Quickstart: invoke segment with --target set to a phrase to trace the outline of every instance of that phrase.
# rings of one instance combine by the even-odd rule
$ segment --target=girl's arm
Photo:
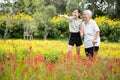
[[[82,38],[84,34],[83,35],[84,32],[82,28],[80,28],[80,33]]]
[[[69,20],[71,20],[71,17],[66,15],[58,15],[59,17],[63,17]]]

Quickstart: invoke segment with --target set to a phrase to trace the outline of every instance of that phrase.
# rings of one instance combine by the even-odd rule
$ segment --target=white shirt
[[[84,47],[87,48],[93,47],[93,43],[92,42],[94,38],[97,31],[101,31],[100,30],[97,24],[94,20],[90,20],[86,25],[85,22],[82,22],[82,26],[81,24],[83,30],[84,36]],[[100,36],[98,36],[97,40],[97,44],[96,42],[95,46],[99,46],[100,44]]]
[[[69,22],[69,28],[70,32],[79,32],[80,30],[80,26],[82,22],[82,19],[76,19],[73,17],[69,17],[70,21]]]

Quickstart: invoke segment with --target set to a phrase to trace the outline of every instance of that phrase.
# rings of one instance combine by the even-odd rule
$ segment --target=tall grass
[[[110,44],[105,43],[101,43],[101,45],[99,53],[95,58],[87,58],[84,53],[83,44],[81,47],[81,57],[78,57],[75,53],[75,49],[74,47],[73,52],[75,54],[70,55],[67,55],[67,41],[58,41],[50,40],[52,41],[35,40],[31,41],[17,40],[8,40],[6,41],[0,40],[0,80],[119,80],[120,78],[120,51],[119,44],[113,43],[108,43]]]

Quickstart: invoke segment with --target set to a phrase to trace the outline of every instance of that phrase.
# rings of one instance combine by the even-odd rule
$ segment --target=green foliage
[[[60,55],[61,54],[56,53],[58,52],[52,52],[54,53],[44,54],[43,53],[44,60],[48,62],[57,62]]]
[[[23,32],[24,28],[30,25],[31,20],[32,22],[32,17],[24,13],[19,13],[21,14],[12,15],[8,14],[2,15],[0,15],[0,32],[1,30],[0,34],[2,38],[4,35],[4,33],[6,25],[8,25],[9,33],[9,35],[10,33],[9,38],[22,38],[23,36]],[[29,25],[27,23],[25,22],[29,22]],[[31,26],[29,27],[33,28],[33,26]]]
[[[41,9],[41,12],[37,11],[39,12],[37,12],[33,15],[34,19],[34,22],[36,26],[37,24],[38,31],[38,35],[42,36],[42,38],[43,36],[45,40],[46,39],[49,33],[49,32],[52,28],[51,18],[56,15],[56,8],[54,6],[50,5],[45,7],[44,5]],[[40,32],[40,33],[39,34],[39,32]]]
[[[68,37],[69,33],[69,23],[68,25],[69,21],[64,18],[61,18],[61,19],[57,17],[53,17],[53,19],[52,20],[54,29],[49,33],[51,34],[55,34],[52,36],[56,36],[56,38],[64,38]]]
[[[38,37],[46,39],[47,37],[50,38],[61,38],[68,37],[69,32],[68,25],[68,21],[64,19],[59,20],[61,21],[56,22],[55,20],[51,21],[52,17],[56,15],[56,13],[66,13],[71,14],[73,8],[78,8],[82,10],[86,9],[90,9],[93,13],[94,18],[96,16],[103,15],[107,16],[111,18],[119,18],[119,14],[118,14],[120,10],[119,3],[120,3],[119,0],[105,0],[107,1],[101,0],[97,0],[99,1],[93,0],[95,1],[87,0],[47,0],[13,0],[15,1],[14,3],[10,3],[10,0],[6,0],[5,2],[0,4],[1,11],[0,14],[3,14],[1,15],[0,16],[0,37],[4,37],[5,30],[7,32],[10,38],[22,38],[23,34],[23,30],[25,30],[28,26],[29,28],[30,33],[34,33],[34,36],[38,36]],[[101,33],[101,38],[104,39],[111,41],[116,41],[116,42],[120,41],[119,38],[119,22],[112,25],[107,20],[103,20],[103,22],[100,22],[101,24],[98,23],[102,32]],[[6,28],[6,27],[9,27],[7,31]],[[106,7],[104,6],[107,5]],[[118,21],[113,21],[116,22]]]
[[[101,40],[105,41],[104,40],[115,42],[119,42],[120,38],[120,32],[119,34],[120,30],[120,21],[118,20],[112,20],[106,17],[99,17],[95,18],[96,23],[97,22],[100,29]]]
[[[120,42],[120,22],[116,24],[114,24],[114,27],[111,31],[111,33],[109,37],[109,40],[113,42]]]
[[[44,6],[44,0],[19,0],[15,1],[14,5],[16,6],[12,9],[15,11],[20,12],[24,12],[30,15],[33,15],[35,12],[40,10],[40,7]]]
[[[83,10],[84,9],[84,5],[86,1],[87,0],[69,0],[67,3],[66,7],[66,11],[69,12],[70,15],[71,13],[72,12],[74,8],[79,8],[77,9]]]
[[[46,6],[51,5],[55,6],[55,7],[57,11],[57,13],[62,13],[66,12],[65,6],[66,8],[66,2],[67,4],[68,0],[44,0]]]

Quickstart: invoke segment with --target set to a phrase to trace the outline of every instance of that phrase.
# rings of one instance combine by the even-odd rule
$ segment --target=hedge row
[[[94,19],[97,23],[100,29],[100,33],[101,39],[103,41],[105,41],[120,42],[120,20],[112,20],[106,17],[102,16],[103,17],[98,17]],[[56,17],[53,17],[51,21],[52,23],[52,28],[49,32],[48,38],[65,38],[69,36],[69,29],[68,27],[69,21],[64,18],[60,18],[55,16]],[[10,38],[22,38],[23,36],[24,22],[28,20],[28,21],[32,21],[32,17],[23,13],[13,16],[11,20],[10,21],[11,25],[10,23],[11,31]],[[7,21],[7,17],[5,17],[9,15],[1,15],[0,18],[0,37],[2,38],[4,35],[5,28],[6,24],[5,21]],[[38,31],[37,29],[34,33],[38,32],[39,33],[41,32],[39,28],[38,27]],[[36,36],[40,36],[42,35],[38,35]]]
[[[120,42],[120,20],[112,20],[104,16],[100,17],[98,17],[94,19],[97,23],[100,29],[100,32],[101,40],[104,41],[119,42]],[[62,19],[58,17],[55,17],[52,19],[54,23],[54,27],[58,28],[57,29],[57,34],[59,34],[59,37],[64,37],[68,36],[69,31],[68,30],[68,21],[66,19],[62,18]],[[52,33],[54,33],[53,31]]]

